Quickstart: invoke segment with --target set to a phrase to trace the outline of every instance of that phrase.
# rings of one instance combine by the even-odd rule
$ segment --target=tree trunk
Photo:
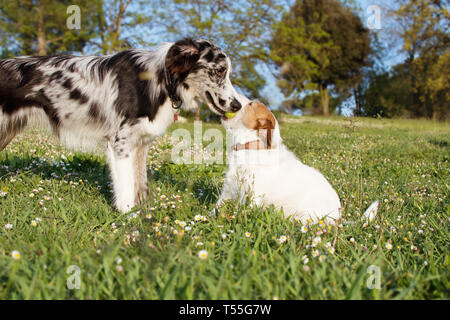
[[[357,116],[361,116],[361,103],[358,94],[357,90],[353,89],[354,100],[355,104],[355,110],[354,115]]]
[[[329,114],[329,99],[327,90],[325,85],[320,84],[319,87],[319,92],[321,99],[323,114],[324,116],[328,116]]]
[[[37,6],[38,16],[38,24],[37,28],[38,44],[38,55],[46,55],[47,53],[46,48],[47,44],[46,37],[45,29],[44,14],[43,10],[44,10],[40,4],[38,8]]]

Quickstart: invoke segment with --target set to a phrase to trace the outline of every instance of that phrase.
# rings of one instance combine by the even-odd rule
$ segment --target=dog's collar
[[[174,109],[178,109],[182,106],[182,101],[180,97],[176,94],[176,86],[169,71],[165,68],[166,83],[169,99],[171,100],[172,106]]]
[[[248,142],[241,144],[243,143],[238,143],[233,146],[232,149],[232,150],[236,151],[243,150],[257,150],[272,149],[269,147],[268,149],[265,145],[261,140],[255,140]]]

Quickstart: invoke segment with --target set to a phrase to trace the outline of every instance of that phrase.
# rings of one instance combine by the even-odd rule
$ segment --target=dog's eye
[[[226,69],[227,68],[223,67],[219,69],[216,69],[215,71],[216,75],[220,76],[218,77],[223,77],[225,75]]]

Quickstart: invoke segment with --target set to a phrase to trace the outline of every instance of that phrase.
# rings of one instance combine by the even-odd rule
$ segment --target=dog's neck
[[[270,150],[271,148],[267,146],[260,140],[254,140],[244,143],[237,143],[231,148],[235,151],[246,150]]]

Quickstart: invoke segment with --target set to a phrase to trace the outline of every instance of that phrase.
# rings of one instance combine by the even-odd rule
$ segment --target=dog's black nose
[[[241,103],[235,98],[234,98],[231,103],[231,105],[230,105],[233,112],[235,112],[239,111],[242,107]]]

